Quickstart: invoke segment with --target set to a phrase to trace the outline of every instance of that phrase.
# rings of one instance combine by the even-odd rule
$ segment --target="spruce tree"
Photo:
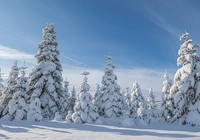
[[[42,36],[42,40],[38,45],[39,50],[38,51],[37,55],[34,56],[37,60],[37,64],[32,70],[32,71],[29,76],[29,81],[30,89],[28,93],[31,95],[34,94],[38,96],[36,97],[40,100],[41,106],[42,116],[45,118],[52,118],[53,120],[54,115],[56,112],[60,112],[60,109],[62,105],[60,101],[63,97],[62,74],[62,67],[60,63],[59,56],[58,44],[56,40],[56,33],[53,24],[47,24],[47,26],[43,29]]]
[[[65,118],[68,113],[70,106],[70,99],[69,101],[70,94],[68,89],[69,81],[68,83],[67,78],[65,82],[64,80],[64,86],[63,97],[61,99],[62,106],[61,107],[61,115],[63,119]],[[58,111],[57,115],[59,113]]]
[[[3,73],[1,73],[1,67],[0,69],[0,99],[2,94],[2,93],[4,89],[4,85],[1,83],[4,81],[1,76]]]
[[[111,118],[112,116],[116,116],[118,117],[122,115],[122,105],[121,98],[120,87],[117,83],[117,77],[114,73],[113,70],[115,67],[112,62],[112,57],[110,56],[106,56],[107,58],[108,59],[106,68],[104,72],[104,76],[102,78],[102,85],[101,89],[102,95],[100,101],[101,99],[100,108],[100,115],[105,117],[107,118]]]
[[[148,96],[147,101],[148,107],[149,109],[153,109],[156,108],[157,104],[156,106],[156,102],[155,97],[153,93],[153,89],[151,88],[150,87]]]
[[[100,104],[101,102],[100,98],[102,95],[102,93],[101,93],[99,84],[96,84],[96,89],[93,95],[93,104],[97,106],[99,111],[100,108]]]
[[[17,84],[17,80],[19,73],[19,69],[17,65],[17,61],[15,61],[13,67],[12,65],[11,69],[7,82],[7,86],[4,88],[2,96],[0,98],[1,98],[0,101],[0,117],[2,117],[8,114],[9,110],[8,105],[9,102],[12,98],[15,91],[15,85]]]
[[[164,116],[165,121],[169,121],[170,120],[172,116],[172,112],[171,111],[173,107],[173,100],[170,96],[170,89],[172,85],[172,81],[169,78],[167,72],[164,74],[164,78],[162,92],[162,96],[161,111],[163,118]]]
[[[76,104],[74,108],[74,112],[75,111],[72,115],[72,118],[73,122],[78,123],[93,123],[98,117],[99,116],[97,112],[97,108],[92,102],[92,97],[90,93],[89,92],[90,87],[87,83],[87,75],[91,74],[90,73],[85,71],[81,74],[84,75],[84,79],[82,84],[80,86],[80,92],[77,98]]]
[[[189,109],[192,108],[192,105],[195,101],[195,83],[196,81],[195,76],[197,71],[197,67],[200,59],[199,58],[198,54],[196,53],[197,49],[198,46],[192,44],[192,40],[188,38],[189,33],[185,32],[181,37],[180,35],[180,40],[184,40],[184,42],[181,46],[178,52],[180,56],[177,60],[177,64],[183,66],[179,69],[178,69],[174,77],[174,83],[171,88],[170,91],[170,96],[173,98],[174,104],[173,116],[171,120],[173,122],[177,122],[182,124],[186,124],[187,122],[186,118],[189,114]],[[189,104],[191,104],[191,107],[189,107]]]
[[[131,105],[130,112],[133,117],[137,117],[139,115],[137,114],[138,108],[141,106],[139,105],[142,101],[143,104],[145,101],[144,96],[143,96],[139,85],[137,81],[133,83],[133,86],[131,90],[132,91],[131,96]]]

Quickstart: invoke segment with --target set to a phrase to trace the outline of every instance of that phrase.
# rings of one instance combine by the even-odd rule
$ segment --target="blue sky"
[[[135,79],[140,81],[147,91],[147,85],[157,88],[156,91],[162,86],[162,83],[157,87],[158,82],[151,86],[152,81],[162,81],[162,76],[166,69],[173,76],[178,68],[176,64],[178,50],[182,42],[179,41],[179,36],[186,30],[190,33],[190,37],[196,45],[199,43],[200,33],[200,19],[199,17],[200,11],[199,7],[200,1],[196,0],[58,0],[0,0],[0,10],[0,64],[4,73],[9,73],[10,68],[13,64],[14,59],[22,60],[26,59],[30,70],[34,62],[31,57],[37,53],[37,45],[41,40],[41,32],[47,23],[54,23],[57,31],[57,40],[59,44],[60,56],[61,62],[63,66],[65,76],[70,77],[69,80],[73,81],[73,75],[76,75],[75,69],[84,69],[86,63],[88,69],[95,72],[103,71],[106,65],[106,60],[105,55],[109,54],[113,57],[113,61],[118,69],[118,74],[125,72],[132,75],[138,75],[137,72],[142,75],[141,70],[148,78],[143,77],[143,79],[134,77],[128,80],[123,78],[120,78],[128,82],[120,81],[121,84],[130,86]],[[94,78],[93,81],[100,82],[99,78]],[[70,68],[70,72],[66,70]]]

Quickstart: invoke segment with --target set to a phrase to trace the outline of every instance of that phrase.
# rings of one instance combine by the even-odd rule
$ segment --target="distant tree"
[[[164,74],[164,78],[162,92],[162,99],[161,108],[162,116],[164,117],[165,121],[169,121],[171,119],[172,115],[171,109],[172,111],[173,109],[173,100],[170,96],[170,89],[172,85],[172,81],[169,78],[167,72]]]
[[[121,99],[120,87],[117,83],[117,77],[114,73],[113,70],[115,67],[112,62],[112,57],[110,56],[106,56],[107,58],[108,59],[106,68],[104,72],[104,76],[102,78],[102,85],[101,89],[102,95],[100,98],[101,98],[100,109],[100,115],[105,117],[107,118],[111,118],[112,116],[116,116],[118,117],[122,115],[122,104]]]
[[[70,99],[69,101],[70,94],[68,89],[69,81],[68,83],[67,78],[65,82],[64,80],[64,88],[63,97],[59,100],[61,100],[61,105],[62,103],[61,108],[61,115],[63,119],[65,118],[68,113],[68,112],[70,108]],[[58,111],[57,115],[59,113]]]
[[[12,98],[15,91],[16,93],[15,88],[16,83],[17,85],[17,80],[19,73],[19,69],[17,65],[17,61],[15,61],[13,67],[12,65],[11,69],[7,82],[7,86],[4,88],[2,96],[0,98],[0,117],[2,117],[8,114],[9,110],[8,105],[9,102]]]
[[[76,105],[75,104],[74,111],[76,111],[72,114],[72,118],[73,122],[78,123],[93,123],[99,116],[99,114],[97,112],[97,108],[96,106],[92,104],[92,97],[90,93],[89,92],[90,87],[87,83],[87,78],[86,76],[90,73],[85,71],[81,74],[84,75],[84,79],[83,82],[80,87],[80,92],[77,98]]]
[[[100,98],[102,95],[102,93],[101,93],[99,84],[96,84],[96,89],[93,95],[93,104],[97,106],[98,108],[99,111],[100,109],[101,98]]]
[[[151,88],[150,87],[148,96],[147,101],[148,107],[149,109],[153,109],[156,108],[157,104],[156,106],[156,102],[155,97],[153,93],[153,89]]]
[[[0,96],[1,96],[4,89],[4,85],[1,83],[4,81],[1,76],[3,73],[1,73],[1,67],[0,70]]]
[[[141,106],[139,105],[142,101],[143,104],[145,101],[144,96],[143,96],[139,85],[137,81],[133,83],[133,86],[131,90],[132,91],[131,96],[131,107],[130,112],[132,116],[136,117],[139,115],[137,114],[138,108]]]
[[[62,73],[62,67],[60,63],[59,56],[58,44],[56,40],[56,34],[54,24],[47,24],[47,26],[43,29],[42,36],[42,40],[38,45],[38,49],[39,47],[38,53],[35,57],[37,61],[37,65],[32,69],[32,71],[29,76],[29,81],[30,89],[28,93],[31,95],[34,94],[34,96],[40,100],[41,105],[41,109],[43,118],[53,118],[56,112],[60,112],[61,104],[60,99],[64,97],[63,92],[62,80],[63,82]]]

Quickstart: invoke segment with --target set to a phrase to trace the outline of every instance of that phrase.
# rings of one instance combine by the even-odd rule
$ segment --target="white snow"
[[[180,140],[199,140],[200,134],[200,128],[188,126],[184,126],[175,124],[166,124],[168,123],[149,125],[144,125],[129,127],[128,128],[124,127],[103,125],[85,124],[78,124],[62,122],[45,121],[39,122],[29,122],[21,121],[23,122],[11,121],[13,122],[7,121],[0,121],[1,126],[0,127],[0,139],[10,139],[21,140],[25,139],[44,140],[54,139],[57,140],[66,140],[64,139],[71,140],[103,140],[107,139],[120,140],[125,140],[129,139],[138,140],[144,139],[142,140],[175,140],[173,139]]]

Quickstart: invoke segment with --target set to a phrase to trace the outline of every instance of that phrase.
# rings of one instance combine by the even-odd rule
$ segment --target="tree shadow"
[[[183,131],[181,130],[178,131],[180,132],[175,133],[177,132],[170,133],[167,131],[166,133],[162,132],[158,132],[154,131],[152,133],[152,130],[162,130],[158,128],[147,128],[143,127],[146,129],[140,128],[128,128],[112,126],[101,125],[87,124],[74,124],[70,123],[56,122],[50,122],[47,124],[49,128],[50,127],[54,127],[66,129],[82,130],[86,131],[99,132],[109,132],[116,133],[120,135],[137,136],[145,136],[143,135],[154,136],[164,137],[173,138],[185,138],[198,137],[194,131],[194,134],[181,134],[180,131]],[[43,123],[39,125],[47,125],[45,124],[47,123]],[[167,130],[170,128],[166,129]]]

